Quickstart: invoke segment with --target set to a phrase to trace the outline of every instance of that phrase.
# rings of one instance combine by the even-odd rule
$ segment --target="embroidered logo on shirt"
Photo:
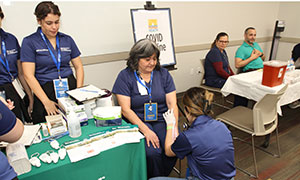
[[[48,51],[48,49],[37,49],[36,52],[43,52]]]
[[[7,55],[17,54],[19,52],[15,49],[13,49],[5,51],[7,52]]]
[[[66,52],[71,52],[71,51],[70,47],[62,47],[60,48],[63,53],[63,51]]]

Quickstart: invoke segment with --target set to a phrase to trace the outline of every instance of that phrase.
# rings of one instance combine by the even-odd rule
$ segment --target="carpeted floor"
[[[300,180],[300,108],[294,109],[290,109],[287,105],[282,107],[283,116],[279,116],[279,140],[281,152],[281,157],[279,158],[273,157],[257,149],[256,150],[256,154],[259,176],[258,180]],[[235,153],[235,164],[240,167],[252,173],[254,173],[253,159],[251,146],[244,143],[238,141],[234,141]],[[231,127],[232,134],[245,140],[251,142],[251,137],[247,134],[237,130]],[[275,137],[275,133],[271,137],[270,144],[267,150],[277,153],[276,142]],[[235,179],[236,180],[248,180],[252,178],[238,170]],[[185,173],[187,165],[186,158],[181,161],[181,177],[185,177]],[[215,116],[227,110],[217,106],[213,106],[214,116]],[[264,137],[256,137],[255,140],[255,144],[259,146],[264,141]],[[181,103],[182,94],[178,94],[178,103],[182,108],[182,101]],[[180,128],[183,122],[187,120],[180,114]],[[177,173],[174,170],[170,175],[170,177],[179,177]],[[220,96],[216,96],[217,102],[222,102]],[[175,167],[179,170],[179,159]],[[234,97],[230,96],[226,98],[232,101]],[[254,102],[250,103],[250,107],[253,106]],[[230,103],[226,105],[231,106]]]

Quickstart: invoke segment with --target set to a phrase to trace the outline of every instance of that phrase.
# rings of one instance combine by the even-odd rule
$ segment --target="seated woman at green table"
[[[197,87],[190,88],[185,94],[183,98],[184,112],[188,120],[189,128],[185,131],[179,134],[179,135],[175,140],[172,136],[172,127],[177,129],[178,127],[172,125],[174,117],[172,111],[165,113],[164,117],[167,124],[167,131],[165,143],[165,152],[167,156],[172,157],[176,156],[182,160],[186,156],[189,169],[189,173],[188,180],[229,180],[233,178],[236,172],[234,162],[234,148],[231,133],[223,123],[214,119],[209,115],[211,112],[211,104],[214,94]],[[175,178],[161,177],[153,178],[150,180],[162,180],[173,179]]]
[[[168,157],[165,155],[164,144],[166,132],[166,124],[163,118],[162,114],[169,109],[174,109],[175,118],[177,123],[178,115],[176,93],[174,82],[170,74],[166,69],[161,67],[159,61],[159,57],[160,53],[159,49],[155,43],[148,39],[141,39],[132,47],[127,60],[127,67],[120,72],[114,84],[112,92],[115,94],[122,109],[123,118],[127,120],[132,124],[136,124],[145,137],[146,142],[145,147],[146,151],[147,167],[148,178],[159,176],[168,176],[176,162],[177,158],[175,157]]]

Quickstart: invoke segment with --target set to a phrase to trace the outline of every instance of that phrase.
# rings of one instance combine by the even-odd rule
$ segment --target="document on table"
[[[80,142],[67,146],[66,145],[67,152],[71,162],[76,162],[86,158],[94,156],[106,150],[128,143],[137,143],[141,141],[139,140],[145,137],[139,132],[137,127],[131,128],[133,127],[129,128],[119,128],[121,129],[116,128],[116,129],[111,131],[107,131],[106,133],[98,135]]]
[[[105,91],[98,88],[92,85],[88,85],[83,87],[74,89],[75,90],[70,90],[65,93],[69,94],[72,97],[81,102],[92,99],[99,97],[103,95],[107,94]]]

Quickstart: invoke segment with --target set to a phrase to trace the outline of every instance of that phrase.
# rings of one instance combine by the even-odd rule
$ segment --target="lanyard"
[[[137,75],[136,71],[134,71],[135,76],[137,80],[141,85],[147,89],[149,95],[150,101],[150,103],[151,105],[152,97],[151,93],[152,89],[152,83],[153,75],[153,71],[151,72],[150,87],[149,89],[146,85],[146,84],[143,83]]]
[[[6,46],[4,40],[2,40],[2,52],[4,57],[4,61],[1,57],[0,55],[0,60],[2,64],[3,64],[10,76],[11,76],[12,80],[12,82],[14,78],[10,72],[10,69],[8,61],[6,55]]]
[[[40,35],[41,33],[42,38],[44,41],[49,51],[56,66],[57,67],[59,79],[61,79],[60,73],[61,57],[61,53],[60,48],[58,35],[56,35],[56,43],[58,51],[58,59],[56,59],[56,57],[54,55],[47,42],[44,34],[41,29],[40,31]]]

